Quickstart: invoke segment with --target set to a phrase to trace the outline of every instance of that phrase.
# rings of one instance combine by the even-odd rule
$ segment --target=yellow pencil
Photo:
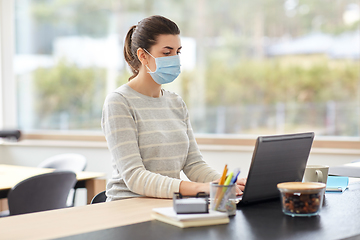
[[[224,168],[222,176],[220,180],[219,185],[223,185],[225,180],[228,169],[227,168],[227,163]]]
[[[225,164],[225,165],[222,176],[221,175],[220,182],[217,184],[222,185],[223,185],[224,182],[226,177],[227,171],[228,171],[227,164]],[[213,201],[216,202],[221,192],[219,188],[216,193],[215,197]]]

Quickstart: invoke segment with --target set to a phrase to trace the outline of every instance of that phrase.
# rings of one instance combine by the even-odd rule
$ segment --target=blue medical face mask
[[[174,81],[177,78],[181,71],[180,68],[180,60],[179,55],[155,58],[145,49],[144,49],[149,55],[155,59],[156,67],[156,69],[153,73],[146,64],[146,66],[149,71],[148,73],[149,73],[155,82],[161,85],[162,84],[170,83]]]

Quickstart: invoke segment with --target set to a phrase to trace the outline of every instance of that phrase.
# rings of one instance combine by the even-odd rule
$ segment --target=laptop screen
[[[285,182],[302,181],[302,179],[310,152],[314,136],[313,132],[308,133],[288,134],[284,135],[262,136],[257,139],[251,163],[243,196],[241,201],[243,204],[270,199],[277,198],[280,196],[277,186],[278,183]]]

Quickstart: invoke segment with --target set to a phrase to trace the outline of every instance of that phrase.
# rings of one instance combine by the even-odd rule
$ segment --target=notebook
[[[303,177],[307,162],[310,152],[314,137],[314,132],[309,132],[307,133],[302,133],[281,135],[265,136],[258,137],[256,143],[252,158],[251,164],[248,172],[247,181],[243,195],[238,198],[239,201],[238,206],[251,203],[272,199],[279,198],[280,194],[277,188],[277,184],[283,182],[301,182]]]
[[[360,160],[359,162],[355,162],[349,163],[343,165],[330,167],[329,170],[329,175],[343,176],[352,177],[360,177]]]
[[[209,213],[191,214],[178,214],[174,211],[173,207],[166,207],[164,208],[154,208],[152,213],[152,217],[157,220],[182,228],[193,227],[212,225],[216,225],[229,223],[229,218],[227,213],[215,211],[210,210]]]
[[[341,192],[345,191],[348,187],[349,182],[349,178],[348,177],[340,176],[328,176],[327,181],[326,188],[326,192]]]

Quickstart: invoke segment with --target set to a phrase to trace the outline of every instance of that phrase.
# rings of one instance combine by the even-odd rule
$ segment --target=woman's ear
[[[142,48],[138,48],[137,51],[137,56],[139,60],[144,66],[148,65],[148,54],[146,54],[146,53]]]

